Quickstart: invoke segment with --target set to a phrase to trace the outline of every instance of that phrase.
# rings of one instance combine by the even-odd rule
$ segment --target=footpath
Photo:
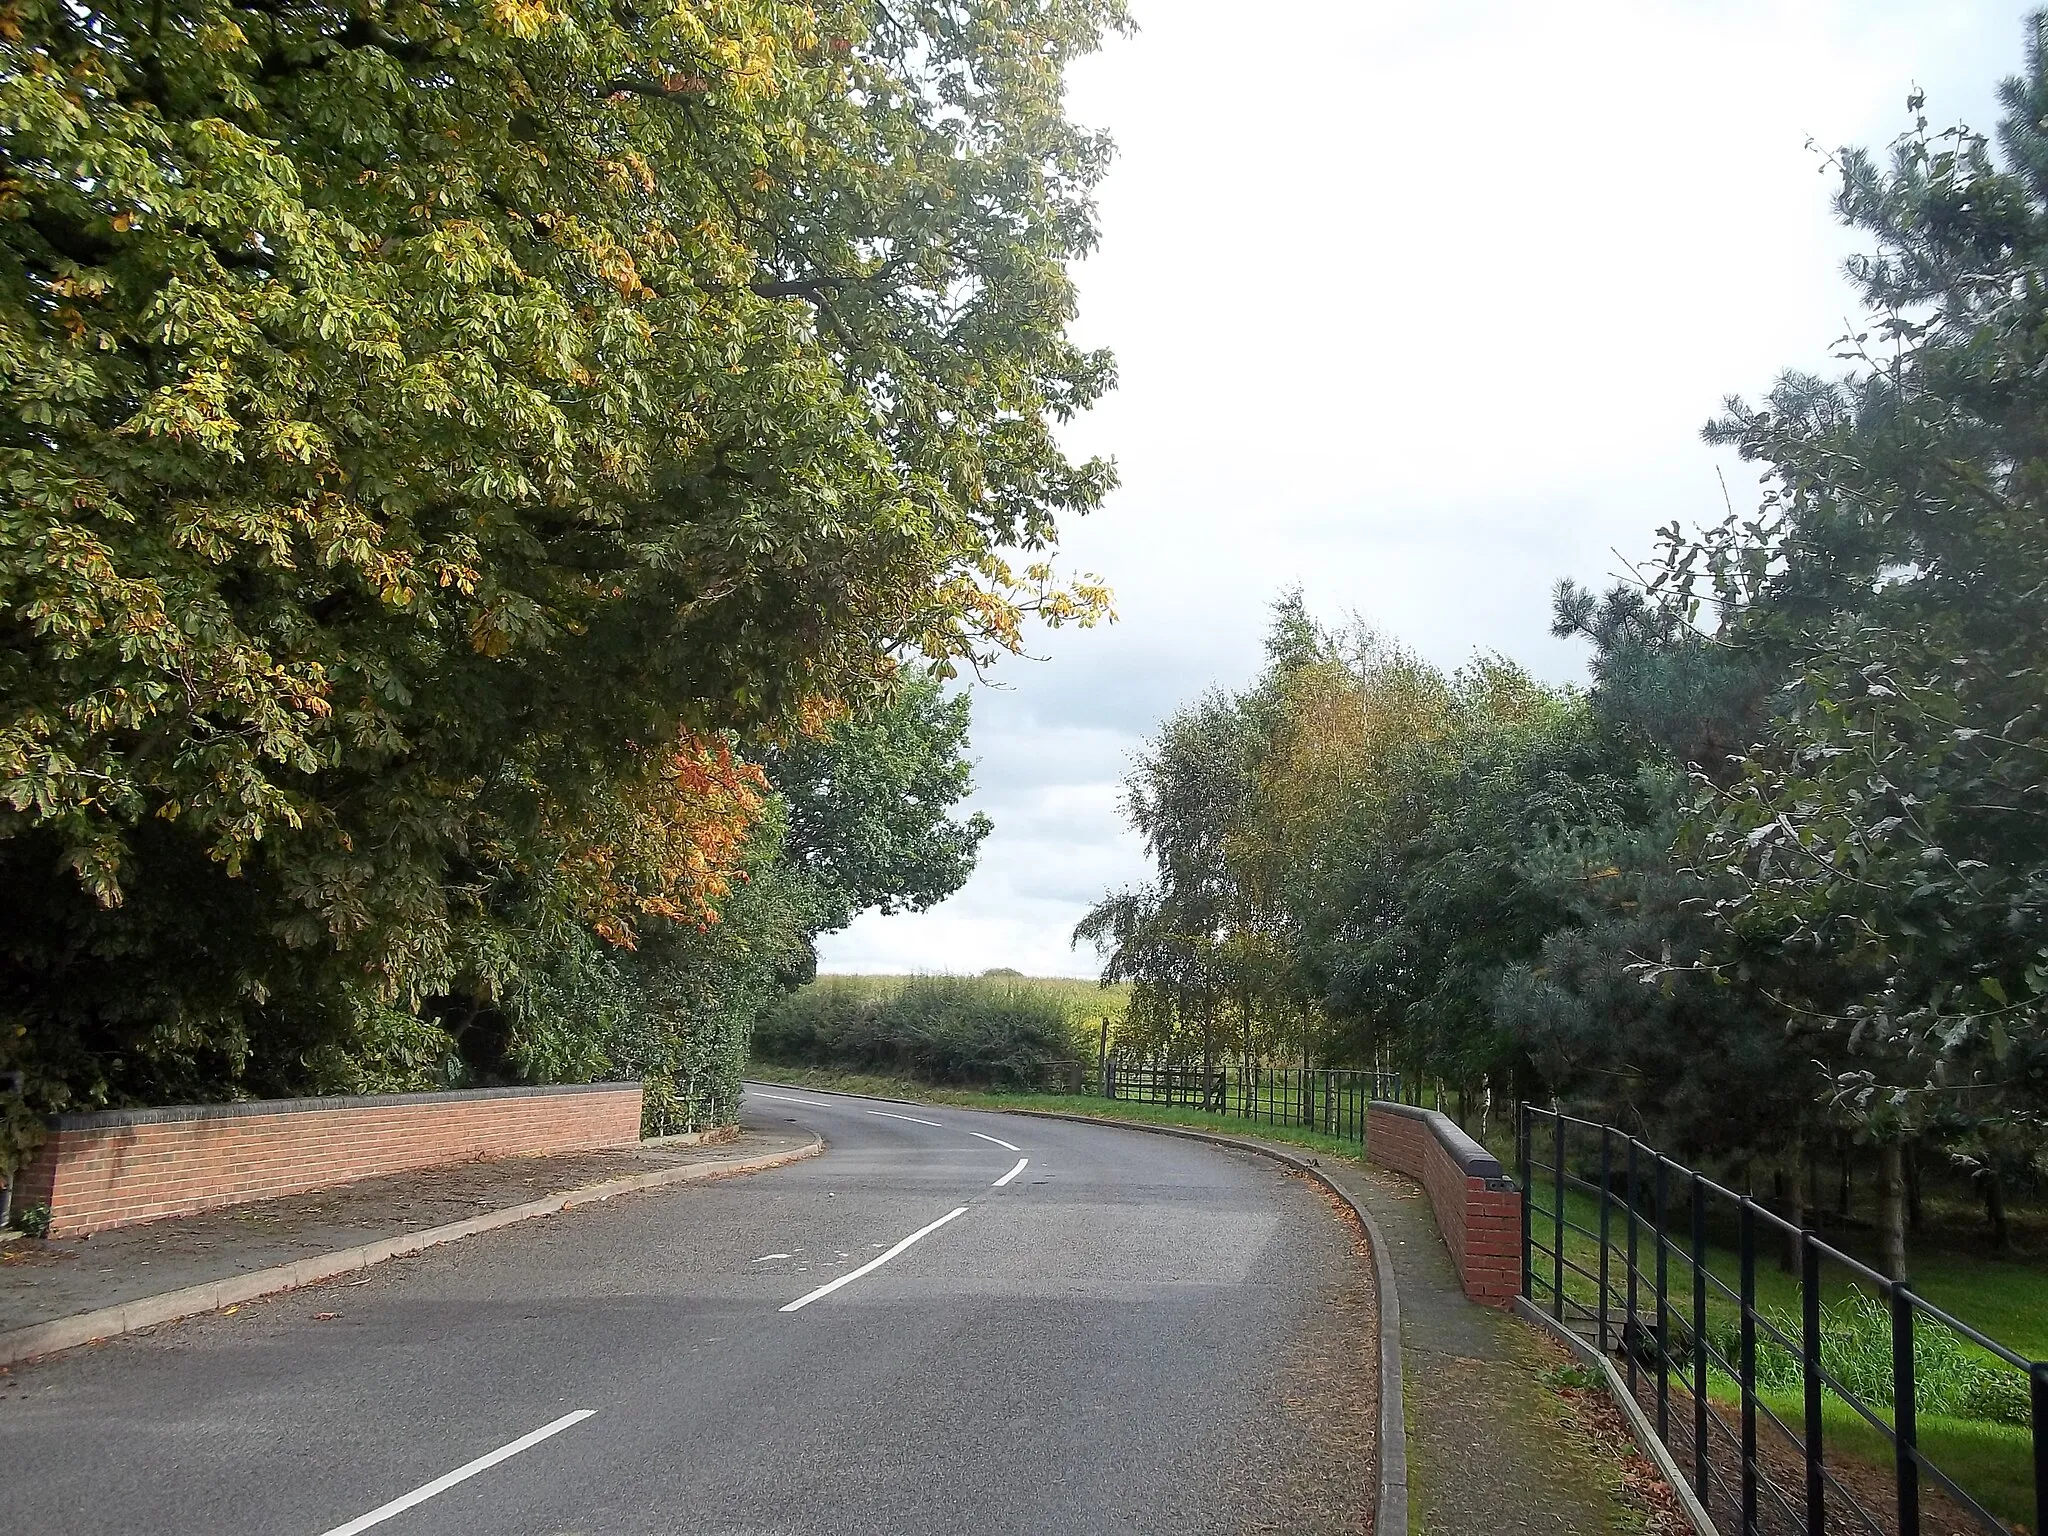
[[[1685,1527],[1659,1506],[1655,1474],[1634,1449],[1599,1389],[1559,1388],[1576,1377],[1563,1350],[1508,1312],[1468,1301],[1420,1183],[1381,1169],[1324,1156],[1320,1168],[1367,1207],[1389,1246],[1400,1299],[1411,1531],[1436,1536],[1494,1536],[1494,1532],[1576,1536]]]
[[[478,1161],[364,1179],[336,1187],[59,1240],[21,1240],[0,1245],[0,1365],[326,1279],[478,1232],[598,1200],[771,1167],[814,1154],[823,1144],[810,1134],[748,1130],[726,1141],[690,1145],[655,1142],[610,1151]]]

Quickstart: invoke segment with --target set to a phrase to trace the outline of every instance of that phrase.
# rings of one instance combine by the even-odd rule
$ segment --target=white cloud
[[[1549,586],[1564,574],[1597,582],[1648,548],[1656,525],[1719,516],[1722,470],[1738,507],[1754,496],[1747,471],[1701,446],[1697,430],[1727,393],[1759,394],[1784,367],[1824,368],[1852,310],[1839,262],[1855,243],[1835,225],[1809,141],[1882,145],[1904,127],[1904,96],[1924,86],[1932,119],[1991,125],[1994,82],[2017,67],[2026,4],[1867,0],[1271,0],[1251,9],[1222,0],[1134,0],[1142,31],[1074,72],[1073,114],[1115,134],[1121,155],[1102,193],[1104,245],[1081,270],[1081,339],[1117,350],[1122,387],[1070,433],[1077,450],[1115,455],[1125,483],[1102,512],[1069,531],[1067,558],[1117,587],[1122,622],[1112,630],[1049,637],[1050,662],[1005,668],[1006,688],[976,694],[978,799],[998,825],[968,888],[933,913],[861,921],[823,946],[827,969],[1090,971],[1065,935],[1101,888],[1144,876],[1141,849],[1114,818],[1114,783],[1142,738],[1174,704],[1255,673],[1268,603],[1296,581],[1325,616],[1353,610],[1442,663],[1498,648],[1551,677],[1576,676],[1577,654],[1547,634]]]

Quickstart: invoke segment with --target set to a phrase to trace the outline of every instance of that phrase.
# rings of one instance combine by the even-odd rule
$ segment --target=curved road
[[[826,1136],[824,1156],[765,1173],[590,1207],[469,1239],[332,1284],[0,1375],[0,1505],[11,1527],[50,1536],[121,1531],[222,1536],[569,1536],[833,1536],[1360,1530],[1371,1499],[1372,1356],[1366,1283],[1351,1234],[1317,1192],[1269,1162],[1183,1140],[1049,1120],[749,1087],[746,1122]]]

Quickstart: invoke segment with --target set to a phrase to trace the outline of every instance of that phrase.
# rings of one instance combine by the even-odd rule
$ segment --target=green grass
[[[1915,1290],[1928,1301],[2015,1351],[2034,1359],[2048,1359],[2048,1209],[2016,1203],[2011,1214],[2018,1252],[2001,1255],[1990,1247],[1975,1200],[1943,1185],[1929,1174],[1925,1229],[1909,1240],[1909,1263]],[[1760,1306],[1797,1312],[1798,1278],[1779,1263],[1780,1245],[1761,1231],[1756,1287]],[[1739,1277],[1734,1217],[1723,1202],[1714,1202],[1709,1227],[1709,1270],[1734,1288]],[[1846,1225],[1823,1217],[1822,1240],[1873,1268],[1881,1268],[1874,1229],[1867,1221]],[[1598,1204],[1590,1194],[1567,1190],[1566,1216],[1585,1227],[1597,1226]],[[1837,1300],[1851,1283],[1839,1265],[1823,1265],[1823,1300]],[[1490,1147],[1511,1172],[1516,1162],[1511,1127],[1490,1139]],[[1568,1234],[1567,1254],[1582,1264],[1598,1245]],[[1542,1167],[1535,1169],[1535,1204],[1547,1205],[1550,1198]],[[1688,1243],[1688,1217],[1681,1211],[1673,1216],[1673,1235]],[[1622,1208],[1613,1211],[1614,1242],[1621,1243]],[[1541,1162],[1550,1158],[1547,1143],[1534,1153]],[[1674,1198],[1684,1198],[1684,1183],[1674,1182]]]
[[[1931,1301],[2014,1350],[2038,1359],[2048,1354],[2048,1275],[2023,1262],[1933,1250],[1915,1256],[1916,1286]],[[1942,1416],[1922,1411],[1918,1418],[1921,1447],[1929,1460],[1996,1514],[2011,1522],[2031,1522],[2034,1514],[2030,1433],[2020,1426]],[[1889,1469],[1894,1454],[1888,1442],[1848,1405],[1829,1394],[1824,1400],[1824,1441],[1831,1459],[1839,1455]],[[1759,1309],[1791,1323],[1800,1315],[1798,1277],[1778,1266],[1775,1246],[1758,1258],[1755,1283]],[[1732,1289],[1739,1288],[1740,1263],[1729,1233],[1715,1233],[1728,1241],[1709,1244],[1707,1270]],[[1610,1213],[1610,1286],[1626,1286],[1624,1210],[1618,1206]],[[1709,1288],[1709,1331],[1722,1338],[1739,1323],[1739,1305],[1717,1290]],[[1669,1259],[1669,1281],[1681,1318],[1690,1316],[1691,1269],[1680,1251]],[[1796,1430],[1804,1417],[1800,1393],[1761,1391],[1758,1398]],[[1567,1220],[1597,1231],[1598,1201],[1590,1194],[1568,1190],[1565,1203]],[[1854,1283],[1839,1264],[1823,1267],[1823,1303],[1837,1307],[1849,1298]],[[1587,1270],[1597,1270],[1599,1242],[1567,1228],[1566,1257]],[[1595,1283],[1566,1271],[1566,1297],[1590,1306],[1595,1300]],[[1733,1406],[1740,1401],[1735,1382],[1710,1371],[1709,1397]],[[1639,1267],[1653,1268],[1655,1246],[1645,1225],[1639,1237]],[[1536,1240],[1547,1245],[1553,1229],[1546,1211],[1534,1214]],[[1537,1254],[1539,1299],[1548,1296],[1548,1258]],[[1996,1370],[2012,1375],[2014,1392],[2025,1390],[2017,1372],[2001,1364]],[[1987,1363],[1991,1357],[1958,1340],[1958,1348]],[[1888,1417],[1888,1407],[1872,1403],[1873,1411]],[[1642,1306],[1654,1306],[1645,1285]]]
[[[1929,1301],[2016,1351],[2036,1359],[2048,1358],[2048,1266],[2037,1260],[2030,1262],[1932,1252],[1913,1259],[1914,1285]]]
[[[2030,1431],[2022,1427],[1924,1414],[1917,1419],[1918,1441],[1925,1457],[2006,1523],[2030,1530],[2034,1512]],[[1890,1442],[1847,1405],[1830,1396],[1823,1399],[1823,1447],[1830,1467],[1848,1459],[1890,1474],[1894,1455]],[[1803,1424],[1803,1401],[1798,1394],[1759,1392],[1758,1401],[1796,1431]],[[1733,1383],[1717,1376],[1710,1379],[1709,1398],[1731,1424],[1739,1410],[1739,1396]],[[1872,1511],[1882,1519],[1889,1507],[1882,1493]],[[1784,1445],[1774,1431],[1760,1426],[1759,1435]],[[1872,1499],[1866,1491],[1858,1494],[1869,1507]]]
[[[1130,987],[1122,984],[1106,986],[1081,978],[1023,976],[1005,971],[982,972],[983,978],[1004,981],[1020,990],[1053,997],[1061,1003],[1071,1024],[1080,1027],[1098,1023],[1107,1016],[1113,1029],[1129,1004]],[[862,1000],[892,995],[920,977],[906,974],[824,974],[801,990],[843,994]]]
[[[1929,1248],[1913,1254],[1914,1288],[1930,1302],[2022,1355],[2048,1359],[2048,1269],[2037,1260],[2001,1259]],[[1778,1263],[1779,1244],[1771,1244],[1757,1259],[1756,1290],[1759,1307],[1798,1315],[1799,1278]],[[1740,1265],[1732,1233],[1710,1228],[1707,1270],[1731,1289],[1739,1289]],[[1564,1210],[1569,1221],[1597,1231],[1600,1210],[1594,1195],[1567,1190]],[[1614,1277],[1624,1278],[1625,1211],[1618,1203],[1610,1211],[1611,1266]],[[1598,1241],[1567,1229],[1565,1248],[1568,1259],[1588,1270],[1597,1268]],[[1823,1303],[1840,1301],[1854,1285],[1851,1276],[1838,1265],[1823,1265]],[[1566,1295],[1590,1303],[1594,1298],[1594,1285],[1567,1273]],[[1670,1259],[1673,1289],[1688,1289],[1690,1270],[1676,1251]],[[1653,1266],[1655,1248],[1646,1224],[1639,1238],[1639,1265]],[[1537,1242],[1550,1243],[1548,1211],[1534,1214]],[[1709,1307],[1735,1315],[1735,1303],[1712,1291]],[[1539,1171],[1534,1203],[1544,1206],[1551,1197]],[[1673,1230],[1682,1248],[1690,1241],[1681,1231]]]

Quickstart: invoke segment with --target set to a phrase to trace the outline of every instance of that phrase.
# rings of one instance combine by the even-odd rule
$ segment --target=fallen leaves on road
[[[338,1319],[342,1314],[330,1311],[324,1311],[311,1314],[311,1321],[328,1321]]]

